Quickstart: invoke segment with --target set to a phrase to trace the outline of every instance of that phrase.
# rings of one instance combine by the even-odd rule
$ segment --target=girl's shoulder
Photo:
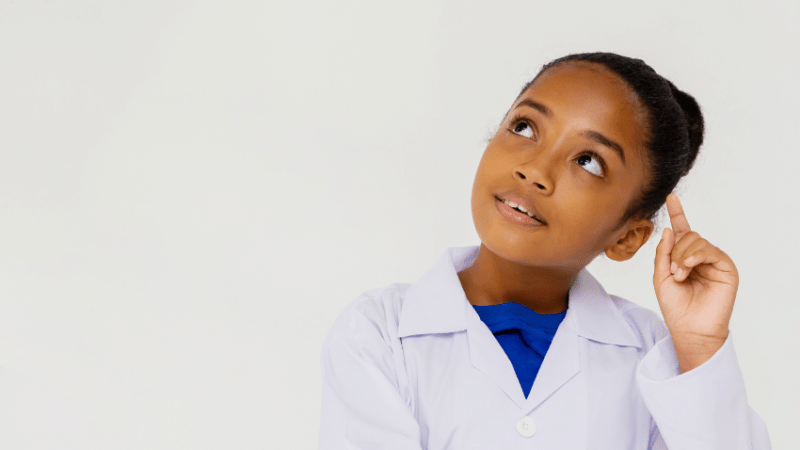
[[[644,348],[648,349],[669,334],[667,326],[659,314],[652,310],[633,302],[618,296],[609,294],[609,296],[612,300],[620,313],[643,344]]]
[[[328,334],[326,341],[337,337],[366,338],[374,338],[379,337],[388,342],[395,337],[405,292],[412,285],[409,283],[394,283],[386,286],[369,290],[360,295],[346,306],[336,319]]]

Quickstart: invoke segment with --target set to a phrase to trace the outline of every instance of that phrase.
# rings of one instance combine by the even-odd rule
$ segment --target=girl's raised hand
[[[689,371],[707,361],[725,342],[739,281],[738,272],[730,257],[691,229],[676,194],[670,193],[666,201],[672,228],[665,228],[661,240],[656,249],[655,266],[653,281],[656,294],[663,315],[673,341],[682,373]]]

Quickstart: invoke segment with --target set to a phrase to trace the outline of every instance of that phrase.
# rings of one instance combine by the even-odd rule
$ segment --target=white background
[[[365,1],[232,2],[228,1],[1,1],[0,10],[0,402],[6,426],[20,447],[45,448],[44,442],[74,443],[75,448],[315,448],[320,409],[319,349],[336,315],[361,292],[395,282],[414,282],[449,246],[478,245],[469,207],[472,180],[486,141],[521,88],[543,63],[568,53],[601,50],[639,57],[700,101],[707,123],[707,138],[697,164],[678,189],[692,227],[729,254],[740,269],[741,282],[731,326],[751,405],[766,420],[775,448],[791,448],[798,418],[800,361],[797,234],[800,166],[796,136],[799,122],[799,2],[703,2]],[[619,264],[600,257],[588,268],[610,291],[658,311],[651,281],[655,239],[631,261]],[[58,417],[62,410],[75,423],[47,419],[35,405]]]

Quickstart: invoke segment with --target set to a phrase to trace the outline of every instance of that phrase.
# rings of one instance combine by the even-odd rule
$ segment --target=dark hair
[[[637,95],[642,105],[646,108],[645,117],[649,129],[645,130],[646,147],[649,151],[645,158],[650,177],[643,189],[629,206],[620,223],[632,218],[653,219],[681,178],[686,175],[693,165],[703,140],[704,123],[700,107],[692,96],[680,90],[640,59],[631,58],[612,53],[597,52],[567,55],[544,65],[535,78],[525,85],[520,96],[544,73],[552,68],[569,63],[582,62],[601,65],[620,76]]]

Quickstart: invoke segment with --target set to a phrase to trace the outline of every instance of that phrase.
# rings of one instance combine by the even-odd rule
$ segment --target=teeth
[[[526,214],[531,218],[535,218],[533,214],[525,209],[524,207],[515,203],[515,202],[504,200],[504,203],[508,205],[513,208],[517,209],[522,212]]]

